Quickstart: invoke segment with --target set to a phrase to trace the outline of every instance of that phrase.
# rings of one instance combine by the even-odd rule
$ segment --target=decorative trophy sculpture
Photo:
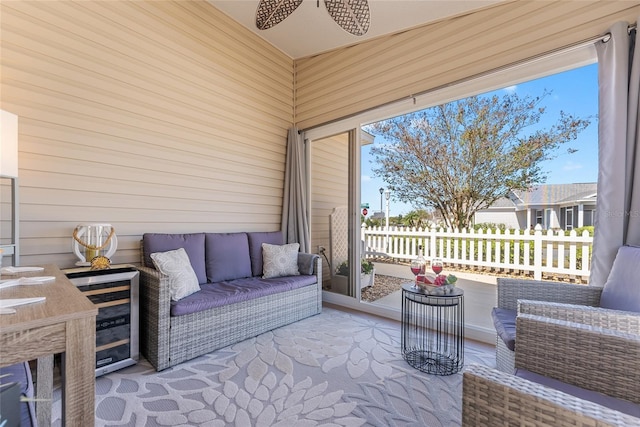
[[[117,246],[117,240],[114,227],[110,224],[80,224],[75,229],[73,233],[73,251],[80,260],[75,265],[82,266],[94,266],[93,262],[95,262],[95,269],[109,268],[110,262],[110,257],[115,253]]]

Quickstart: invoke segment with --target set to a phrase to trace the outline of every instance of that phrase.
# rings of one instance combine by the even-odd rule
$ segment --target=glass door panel
[[[311,141],[310,146],[311,218],[311,245],[313,251],[319,253],[323,259],[323,290],[347,296],[355,296],[356,294],[349,272],[349,228],[349,210],[350,193],[349,189],[350,165],[350,131],[336,135]]]

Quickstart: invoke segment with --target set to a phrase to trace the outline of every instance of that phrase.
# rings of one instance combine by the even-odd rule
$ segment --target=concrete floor
[[[491,309],[495,306],[497,298],[496,289],[497,278],[493,276],[445,270],[442,274],[454,274],[458,279],[456,286],[464,290],[464,305],[465,325],[483,330],[495,331],[491,317]],[[378,274],[407,279],[407,281],[414,281],[415,279],[408,266],[396,264],[380,263],[375,263],[376,274]],[[398,309],[401,309],[401,295],[402,291],[397,291],[389,295],[378,300],[373,303]]]

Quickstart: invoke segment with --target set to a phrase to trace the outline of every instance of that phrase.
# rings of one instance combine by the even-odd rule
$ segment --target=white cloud
[[[516,92],[517,88],[517,85],[511,85],[513,86],[505,87],[503,90],[507,92],[512,93]]]
[[[362,175],[361,178],[361,182],[368,182],[372,180],[371,176],[367,175]]]
[[[583,168],[583,165],[581,164],[570,161],[569,161],[565,163],[562,169],[564,170],[562,171],[571,171],[581,169]]]

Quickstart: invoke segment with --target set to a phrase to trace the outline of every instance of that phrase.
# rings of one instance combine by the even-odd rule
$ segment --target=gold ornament
[[[95,256],[91,261],[91,265],[90,269],[93,270],[98,270],[109,269],[111,263],[110,259],[105,256]]]
[[[73,236],[74,240],[82,246],[89,250],[98,251],[105,248],[110,242],[115,233],[115,228],[111,226],[111,230],[106,240],[102,245],[98,246],[89,244],[83,241],[78,237],[78,233],[80,228],[80,225],[74,229]]]

